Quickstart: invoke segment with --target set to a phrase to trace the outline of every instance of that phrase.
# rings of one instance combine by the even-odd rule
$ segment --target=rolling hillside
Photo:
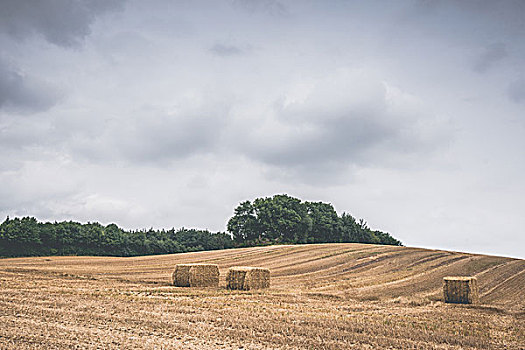
[[[525,348],[525,260],[452,252],[402,247],[356,244],[321,244],[315,245],[275,246],[129,258],[85,257],[51,257],[6,259],[0,260],[0,348],[70,347],[183,348],[310,348],[323,349],[392,347],[397,348],[455,348],[517,349]],[[219,264],[221,272],[221,287],[217,289],[189,289],[170,286],[171,273],[175,263],[203,262]],[[261,266],[271,268],[272,284],[270,290],[247,292],[226,291],[224,278],[227,268],[238,265]],[[442,278],[448,275],[475,275],[479,280],[481,303],[475,306],[453,305],[441,303]]]

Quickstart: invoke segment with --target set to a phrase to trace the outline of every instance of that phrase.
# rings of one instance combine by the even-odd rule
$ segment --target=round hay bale
[[[479,294],[477,281],[477,277],[470,277],[456,276],[454,277],[444,277],[443,282],[443,289],[444,301],[447,303],[452,303],[473,304],[479,302]]]
[[[270,270],[265,268],[255,267],[233,267],[228,270],[226,278],[227,286],[228,289],[237,290],[248,290],[269,288],[270,284]]]

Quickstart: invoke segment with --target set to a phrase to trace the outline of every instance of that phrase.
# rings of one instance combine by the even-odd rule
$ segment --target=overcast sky
[[[0,218],[31,215],[39,219],[113,222],[126,229],[191,227],[222,231],[239,201],[284,193],[303,199],[333,203],[337,211],[365,219],[372,228],[389,232],[406,245],[511,256],[525,258],[525,1],[302,1],[246,0],[214,1],[0,0]]]

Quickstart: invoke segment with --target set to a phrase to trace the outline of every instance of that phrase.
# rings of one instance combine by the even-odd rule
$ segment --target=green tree
[[[342,242],[343,237],[342,232],[341,221],[332,205],[328,203],[318,202],[306,202],[307,211],[312,223],[309,237],[311,242]]]
[[[256,215],[254,205],[249,201],[243,201],[234,210],[234,215],[228,222],[227,229],[232,235],[234,241],[240,244],[251,242],[255,242],[261,235],[260,229]]]
[[[257,219],[257,226],[261,228],[260,233],[261,239],[265,239],[272,242],[283,243],[289,243],[304,242],[311,227],[311,220],[308,216],[307,208],[299,199],[283,194],[265,198],[259,198],[254,201],[255,214]]]

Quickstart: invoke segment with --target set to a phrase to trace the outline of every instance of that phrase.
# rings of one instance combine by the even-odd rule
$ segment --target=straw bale
[[[444,299],[446,303],[452,303],[473,304],[479,302],[479,295],[477,279],[476,277],[444,277],[443,282],[443,291]]]
[[[177,264],[173,273],[173,285],[181,287],[209,287],[218,286],[219,280],[219,272],[218,265],[212,264]]]
[[[191,267],[190,271],[189,280],[189,285],[192,287],[218,287],[219,281],[219,272],[218,265],[210,264],[196,264]]]
[[[270,284],[270,270],[265,268],[255,267],[233,267],[228,270],[226,278],[227,288],[237,290],[247,290],[269,288]]]
[[[244,288],[244,282],[246,274],[249,268],[237,267],[233,267],[228,270],[226,278],[227,287],[228,289],[239,290],[243,290]]]
[[[176,265],[172,276],[173,278],[173,285],[180,287],[188,287],[190,286],[189,279],[190,273],[190,269],[192,266],[192,264],[179,264],[177,265]]]

